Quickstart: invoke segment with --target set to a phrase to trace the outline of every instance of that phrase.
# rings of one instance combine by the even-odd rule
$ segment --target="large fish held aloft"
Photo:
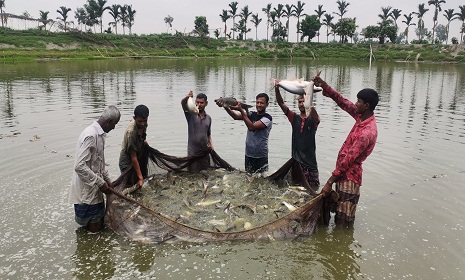
[[[300,95],[304,95],[304,104],[307,116],[310,116],[311,107],[313,107],[313,97],[315,92],[323,91],[321,87],[315,87],[313,80],[309,81],[306,81],[302,79],[292,79],[290,80],[281,80],[276,84],[280,87],[289,92]],[[319,76],[322,70],[318,70],[316,76]],[[274,85],[276,80],[277,79],[272,79]]]
[[[214,100],[216,104],[220,107],[224,107],[227,108],[231,106],[236,106],[238,102],[235,98],[231,97],[221,97],[219,98]],[[249,108],[253,107],[252,105],[244,104],[245,103],[240,103],[242,108],[246,111],[248,111]]]

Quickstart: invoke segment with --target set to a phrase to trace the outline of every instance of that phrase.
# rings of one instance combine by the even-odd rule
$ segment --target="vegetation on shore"
[[[302,42],[298,43],[282,42],[251,41],[245,40],[241,41],[218,39],[205,37],[187,36],[180,34],[126,35],[84,33],[80,32],[50,32],[39,30],[13,30],[6,28],[0,28],[0,61],[9,62],[44,60],[88,59],[170,57],[185,57],[208,58],[218,57],[237,58],[262,58],[269,59],[292,58],[303,58],[313,60],[339,59],[344,60],[370,60],[370,45],[366,44],[349,44]],[[446,45],[426,44],[417,45],[385,44],[376,44],[371,46],[373,50],[373,59],[377,61],[413,61],[459,63],[465,63],[465,44]]]

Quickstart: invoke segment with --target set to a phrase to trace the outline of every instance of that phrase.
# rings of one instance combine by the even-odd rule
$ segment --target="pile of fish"
[[[245,230],[262,225],[277,219],[289,213],[313,198],[301,186],[289,186],[286,181],[276,183],[262,177],[255,177],[239,171],[230,172],[222,169],[193,173],[185,173],[167,176],[157,175],[151,177],[146,180],[142,188],[128,194],[127,195],[165,216],[182,224],[206,231],[225,232],[232,232]]]

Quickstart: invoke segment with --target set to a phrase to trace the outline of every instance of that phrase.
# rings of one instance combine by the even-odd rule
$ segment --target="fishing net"
[[[272,240],[311,235],[322,218],[328,215],[322,212],[325,199],[309,188],[299,164],[292,158],[273,174],[265,178],[274,182],[283,181],[297,183],[306,188],[308,194],[312,197],[309,201],[285,215],[251,228],[228,232],[217,230],[207,230],[203,228],[190,226],[164,214],[163,210],[144,203],[139,197],[127,194],[127,190],[132,188],[136,181],[135,173],[131,168],[125,171],[113,184],[112,194],[107,195],[107,209],[105,219],[105,224],[117,233],[133,240],[151,243],[180,240],[194,242],[238,240]],[[147,178],[156,176],[168,178],[174,174],[181,176],[195,172],[201,175],[204,169],[211,170],[221,169],[225,172],[240,172],[222,159],[214,150],[206,149],[188,157],[176,157],[165,154],[147,145],[139,159],[143,176]],[[199,162],[202,163],[199,169]],[[179,205],[180,209],[184,205]]]

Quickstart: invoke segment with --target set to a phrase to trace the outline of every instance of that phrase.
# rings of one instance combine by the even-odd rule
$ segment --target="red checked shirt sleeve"
[[[350,180],[362,186],[362,164],[371,153],[373,151],[377,137],[377,127],[375,117],[374,115],[364,121],[360,121],[360,115],[356,113],[356,108],[354,104],[340,95],[338,92],[328,86],[324,88],[323,94],[331,98],[344,110],[350,114],[354,118],[356,122],[347,137],[339,152],[336,164],[336,168],[332,173],[332,175],[340,177],[340,180]]]

